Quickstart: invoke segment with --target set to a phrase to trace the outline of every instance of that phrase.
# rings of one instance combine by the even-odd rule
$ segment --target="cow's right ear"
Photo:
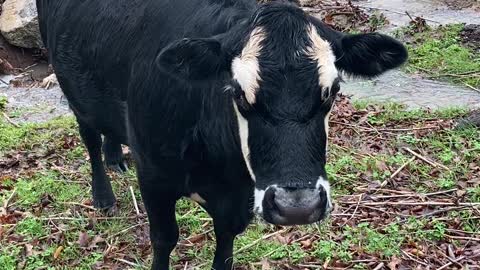
[[[225,54],[219,41],[214,39],[190,39],[186,38],[174,42],[170,44],[159,53],[156,59],[156,63],[157,67],[175,77],[185,80],[205,80],[211,78],[228,69],[226,53]]]

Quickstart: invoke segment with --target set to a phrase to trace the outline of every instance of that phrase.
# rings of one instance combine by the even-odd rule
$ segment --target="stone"
[[[38,18],[35,0],[6,0],[2,6],[2,13],[0,16],[0,31],[8,42],[13,45],[24,48],[39,48],[43,47],[40,34],[38,22]]]

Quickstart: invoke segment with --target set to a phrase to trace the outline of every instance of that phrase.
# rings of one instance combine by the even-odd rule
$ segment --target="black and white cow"
[[[175,218],[175,203],[181,197],[190,197],[200,203],[213,218],[217,243],[213,269],[231,269],[234,237],[246,228],[254,213],[268,222],[281,225],[308,224],[323,220],[331,210],[330,186],[325,170],[329,113],[340,88],[341,72],[360,77],[372,77],[399,66],[407,59],[407,53],[403,45],[391,38],[380,34],[344,34],[331,29],[289,1],[278,1],[262,5],[250,0],[37,0],[41,32],[60,84],[78,121],[81,135],[89,151],[93,175],[92,189],[95,207],[110,209],[115,205],[115,198],[102,162],[102,138],[106,164],[125,171],[120,144],[130,144],[134,156],[143,200],[149,217],[154,258],[152,269],[168,269],[170,254],[178,239],[178,229]]]

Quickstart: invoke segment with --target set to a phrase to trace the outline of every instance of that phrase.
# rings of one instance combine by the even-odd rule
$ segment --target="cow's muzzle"
[[[271,186],[266,191],[262,202],[263,210],[263,218],[269,223],[281,225],[298,225],[315,223],[323,219],[330,211],[330,205],[328,195],[325,189],[321,185],[317,188],[303,188],[275,187]]]

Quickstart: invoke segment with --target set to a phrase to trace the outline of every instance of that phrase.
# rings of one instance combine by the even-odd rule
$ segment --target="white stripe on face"
[[[246,120],[239,111],[237,106],[235,102],[233,102],[234,110],[238,123],[239,130],[239,134],[241,146],[241,150],[248,170],[253,181],[257,180],[256,179],[250,163],[250,150],[248,144],[249,131],[247,118]]]
[[[252,32],[248,41],[242,51],[241,55],[233,59],[232,66],[232,70],[233,78],[238,82],[245,94],[246,99],[250,104],[254,104],[256,100],[256,92],[258,91],[260,78],[260,69],[258,59],[262,47],[262,43],[266,36],[263,28],[257,27]]]
[[[325,115],[324,122],[324,127],[326,135],[326,141],[325,152],[327,155],[328,150],[328,146],[329,130],[329,121],[332,109],[333,109],[333,105],[329,112]]]
[[[307,49],[307,53],[311,58],[313,60],[317,62],[319,74],[319,83],[322,88],[322,97],[326,98],[330,96],[330,90],[335,80],[338,76],[338,71],[335,65],[336,58],[329,42],[321,38],[316,29],[314,25],[309,25],[308,30],[308,34],[311,42],[311,46]]]
[[[329,182],[322,177],[320,176],[318,180],[317,179],[316,188],[319,189],[321,187],[325,190],[327,198],[327,209],[330,209],[332,206],[331,197],[330,193],[331,193],[330,189],[330,185]]]

